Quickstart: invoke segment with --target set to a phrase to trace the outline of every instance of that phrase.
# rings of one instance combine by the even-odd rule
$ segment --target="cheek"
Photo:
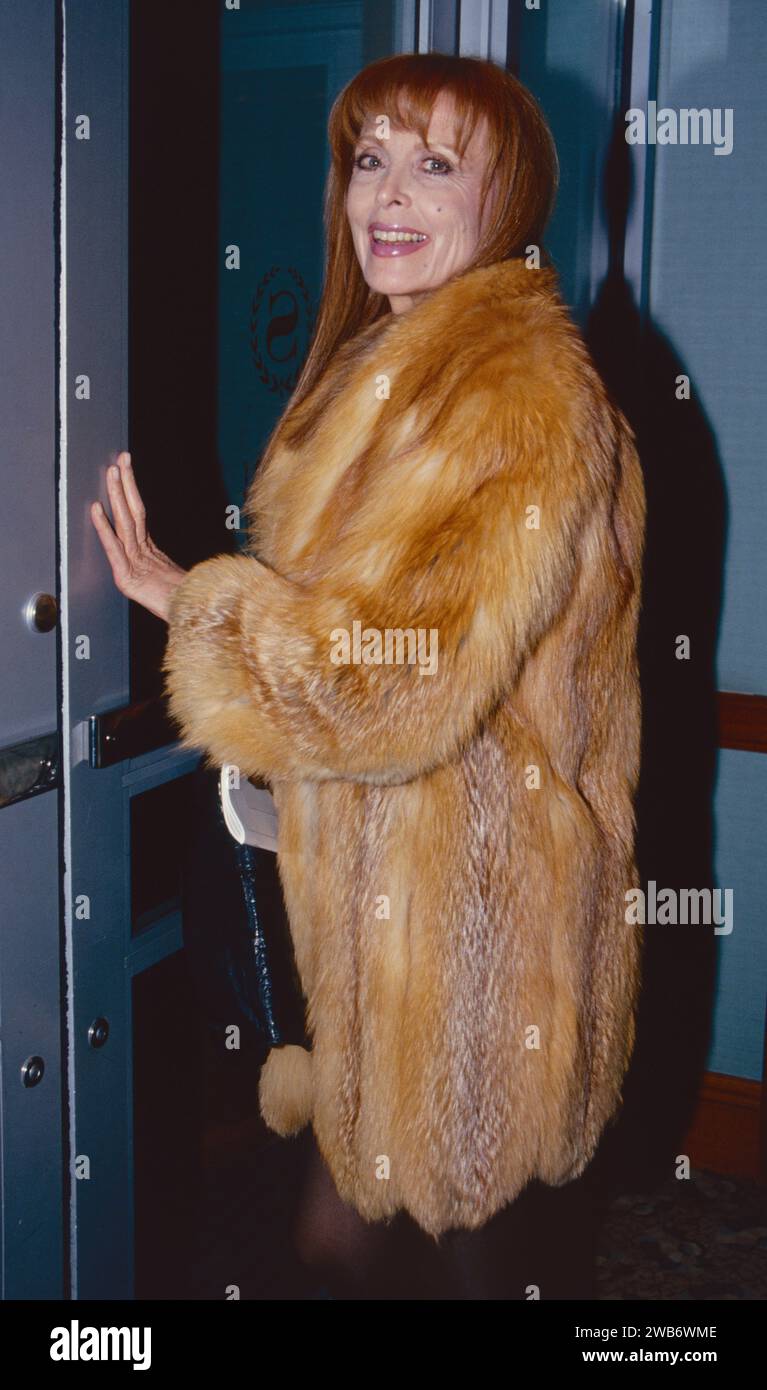
[[[347,219],[353,229],[357,229],[362,219],[362,202],[359,187],[353,183],[348,188],[346,200],[346,211]]]
[[[462,244],[475,238],[477,232],[468,212],[458,211],[439,214],[435,211],[434,224],[437,236],[442,238],[446,243]]]
[[[475,235],[478,225],[478,206],[475,207],[475,200],[469,196],[458,196],[453,202],[443,196],[435,202],[433,213],[436,229],[447,235],[463,237]]]

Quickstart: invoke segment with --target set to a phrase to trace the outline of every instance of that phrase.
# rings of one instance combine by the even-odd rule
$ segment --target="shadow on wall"
[[[648,321],[643,328],[632,293],[623,276],[620,257],[632,188],[631,151],[624,138],[625,124],[617,117],[606,163],[604,191],[612,261],[585,330],[589,347],[605,383],[635,431],[644,473],[647,501],[647,529],[639,644],[643,705],[642,771],[637,801],[638,834],[637,853],[641,888],[654,879],[658,890],[713,887],[712,803],[718,746],[715,669],[716,643],[722,598],[726,500],[722,470],[711,425],[693,389],[690,400],[676,399],[677,377],[688,372],[680,351]],[[668,1176],[693,1113],[710,1042],[716,959],[714,926],[646,925],[643,982],[635,1054],[624,1089],[624,1112],[604,1146],[630,1182]],[[690,660],[677,660],[676,645],[680,633],[690,637]]]

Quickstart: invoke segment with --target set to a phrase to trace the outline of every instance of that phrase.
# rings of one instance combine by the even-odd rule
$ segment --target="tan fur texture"
[[[371,1220],[406,1209],[427,1232],[482,1225],[533,1178],[558,1186],[580,1175],[621,1103],[641,970],[641,937],[625,920],[625,892],[636,885],[633,800],[639,769],[640,705],[636,650],[646,499],[632,431],[606,392],[558,292],[556,273],[514,260],[467,272],[398,316],[389,315],[347,343],[310,397],[283,419],[279,438],[250,490],[248,554],[213,558],[193,568],[173,596],[165,669],[167,691],[186,746],[203,748],[208,766],[231,762],[270,781],[279,813],[279,866],[312,1037],[311,1078],[279,1051],[269,1057],[267,1121],[283,1134],[309,1118],[340,1195]],[[428,676],[412,664],[331,664],[331,633],[358,620],[364,629],[438,629],[438,671]]]
[[[259,1084],[259,1103],[261,1114],[267,1126],[284,1137],[298,1133],[310,1121],[312,1112],[312,1055],[303,1047],[290,1044],[271,1050],[262,1069]]]

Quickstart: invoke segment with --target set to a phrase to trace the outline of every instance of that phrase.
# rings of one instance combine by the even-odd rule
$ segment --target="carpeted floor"
[[[717,1175],[708,1171],[692,1170],[689,1180],[670,1179],[654,1192],[614,1196],[603,1208],[604,1221],[597,1240],[596,1269],[597,1298],[608,1300],[763,1300],[767,1295],[767,1191],[756,1182]]]

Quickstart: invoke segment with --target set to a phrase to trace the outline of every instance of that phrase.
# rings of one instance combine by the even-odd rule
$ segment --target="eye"
[[[355,167],[365,170],[370,170],[377,166],[380,162],[378,156],[370,152],[366,152],[357,156],[354,160]],[[372,165],[363,163],[364,160],[372,160],[376,161],[376,165]]]
[[[432,175],[443,176],[452,172],[452,166],[445,160],[436,156],[428,156],[424,162],[427,164],[437,164],[443,167],[440,169],[428,168],[424,171]]]

